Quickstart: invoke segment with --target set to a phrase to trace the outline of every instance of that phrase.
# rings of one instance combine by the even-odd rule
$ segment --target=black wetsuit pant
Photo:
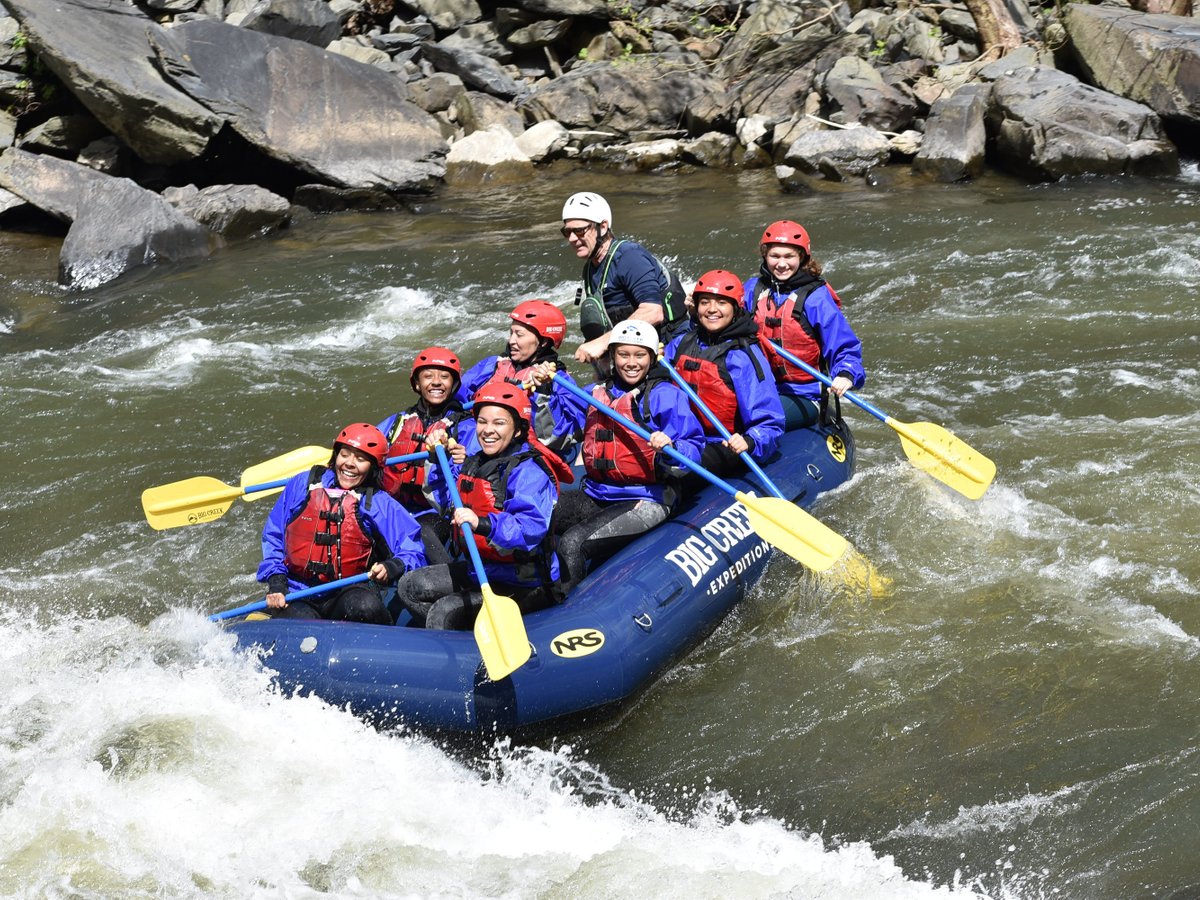
[[[396,584],[396,600],[413,615],[414,624],[433,629],[470,629],[482,605],[482,594],[471,576],[472,566],[465,561],[454,561],[447,564],[432,565],[409,571]],[[550,606],[554,601],[543,588],[496,583],[489,581],[495,595],[513,598],[523,614]]]
[[[272,618],[320,619],[341,620],[371,624],[391,625],[393,620],[382,599],[379,586],[374,582],[368,581],[347,586],[341,589],[291,602],[281,609],[267,610]]]
[[[556,511],[556,530],[561,534],[557,550],[563,571],[564,587],[568,589],[579,583],[586,573],[588,563],[596,564],[610,557],[634,538],[648,531],[666,519],[670,511],[666,505],[650,500],[603,502],[593,499],[581,490],[561,493]]]

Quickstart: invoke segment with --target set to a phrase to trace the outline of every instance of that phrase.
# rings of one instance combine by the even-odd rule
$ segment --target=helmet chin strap
[[[595,246],[589,256],[588,261],[592,262],[596,261],[597,255],[612,239],[611,227],[602,236],[600,233],[601,223],[594,223],[597,231],[597,238]]]

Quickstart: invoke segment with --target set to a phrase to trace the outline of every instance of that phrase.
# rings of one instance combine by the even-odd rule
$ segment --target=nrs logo
[[[605,639],[603,633],[595,629],[589,628],[582,628],[562,633],[551,640],[551,649],[554,654],[563,658],[579,658],[595,652],[603,646]]]
[[[827,447],[831,456],[839,463],[844,462],[846,458],[847,450],[846,444],[840,436],[832,434],[827,437]]]

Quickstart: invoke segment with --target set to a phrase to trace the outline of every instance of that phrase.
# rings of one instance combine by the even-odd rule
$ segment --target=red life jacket
[[[489,457],[481,453],[468,457],[457,479],[457,487],[464,506],[484,520],[490,513],[502,511],[507,498],[507,481],[510,474],[519,464],[528,459],[534,459],[551,479],[557,491],[558,480],[553,470],[536,450],[527,449],[515,453]],[[511,553],[501,553],[486,539],[473,531],[472,536],[483,560],[518,565],[535,563],[542,554],[518,550]],[[454,540],[459,547],[463,548],[463,533],[457,526],[454,530]],[[549,529],[543,541],[543,547],[549,547],[553,530]]]
[[[316,467],[313,472],[306,504],[289,520],[284,532],[285,563],[290,576],[298,581],[309,584],[323,583],[360,574],[368,570],[374,546],[361,520],[360,502],[369,507],[371,489],[367,490],[362,500],[357,492],[325,487],[319,479],[326,467]]]
[[[585,423],[583,443],[583,460],[586,474],[595,481],[616,485],[648,485],[656,482],[655,452],[647,441],[590,406]],[[648,396],[648,385],[644,394],[641,388],[627,392],[614,401],[604,384],[596,384],[591,392],[595,399],[627,418],[645,426],[641,400]]]
[[[508,357],[498,357],[495,371],[488,381],[500,380],[518,386],[524,386],[533,364],[525,365],[518,369]]]
[[[682,338],[676,348],[675,366],[681,376],[692,388],[713,414],[729,432],[740,432],[740,419],[733,379],[726,366],[726,356],[733,349],[744,349],[754,343],[754,338],[739,337],[705,347],[701,346],[697,332],[692,330]],[[702,411],[692,404],[692,408],[706,435],[715,436],[720,434]],[[751,355],[751,360],[758,369],[758,361]]]
[[[388,457],[399,456],[426,451],[425,441],[430,432],[440,427],[449,430],[453,429],[461,416],[461,411],[448,410],[444,416],[427,424],[418,410],[419,406],[414,406],[398,416],[387,438],[389,442]],[[425,466],[423,461],[390,465],[381,472],[384,489],[410,510],[428,509],[431,505],[422,490],[425,480]]]
[[[771,300],[769,287],[759,293],[755,302],[754,317],[758,324],[760,344],[777,382],[807,383],[815,380],[810,374],[786,361],[770,346],[770,342],[777,344],[814,368],[824,371],[821,348],[816,338],[814,329],[804,312],[803,301],[813,291],[824,285],[840,309],[841,301],[832,288],[822,281],[817,281],[805,294],[803,299],[794,291],[777,308]]]

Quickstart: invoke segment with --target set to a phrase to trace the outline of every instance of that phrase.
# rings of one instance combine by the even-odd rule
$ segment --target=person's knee
[[[371,624],[392,624],[392,620],[377,590],[367,589],[347,590],[340,599],[344,618],[348,621]]]
[[[425,627],[434,630],[466,630],[472,627],[478,608],[466,597],[456,594],[442,597],[433,603],[426,616]]]

